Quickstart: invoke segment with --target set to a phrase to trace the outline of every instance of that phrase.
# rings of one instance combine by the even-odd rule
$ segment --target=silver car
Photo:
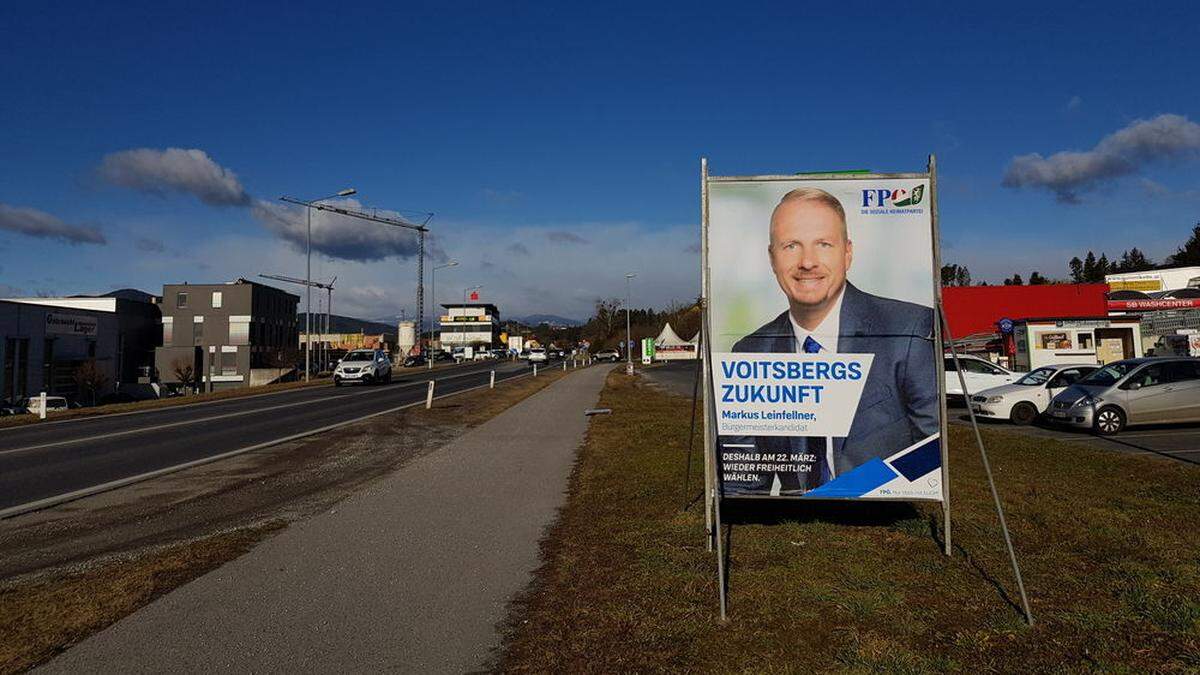
[[[1127,359],[1106,364],[1053,398],[1048,413],[1049,420],[1080,428],[1088,428],[1102,435],[1115,435],[1128,425],[1156,423],[1191,422],[1200,421],[1200,359],[1167,357]]]

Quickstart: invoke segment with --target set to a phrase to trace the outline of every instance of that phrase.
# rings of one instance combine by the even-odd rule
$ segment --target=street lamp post
[[[432,345],[434,330],[434,326],[440,324],[440,315],[436,311],[437,304],[436,289],[436,270],[456,266],[459,264],[457,260],[452,260],[442,265],[434,266],[431,270],[431,293],[433,309],[431,320],[431,347],[429,355],[428,364],[431,369],[432,365]]]
[[[320,202],[339,197],[344,197],[356,194],[356,188],[346,188],[333,195],[309,201],[304,204],[306,208],[306,285],[306,332],[305,355],[305,381],[309,382],[311,374],[311,358],[312,338],[311,334],[312,316],[312,299],[311,260],[312,241],[311,232],[311,217],[313,206]]]
[[[633,375],[634,371],[634,367],[632,361],[632,350],[630,320],[630,283],[631,279],[637,276],[636,273],[628,273],[625,275],[627,288],[626,299],[626,317],[627,329],[626,338],[627,366],[626,371],[627,375]]]

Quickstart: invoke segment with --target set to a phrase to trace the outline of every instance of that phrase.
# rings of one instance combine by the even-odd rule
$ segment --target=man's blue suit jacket
[[[846,282],[840,316],[838,353],[869,353],[875,355],[847,438],[833,438],[833,455],[838,476],[875,457],[884,458],[938,432],[940,407],[935,358],[941,358],[933,344],[933,309],[924,306],[865,293]],[[780,473],[781,494],[801,494],[818,486],[825,457],[825,439],[816,437],[808,446],[803,438],[762,436],[752,437],[719,437],[718,443],[753,443],[758,452],[805,452],[819,456],[810,474]],[[796,353],[796,340],[787,311],[736,343],[731,351],[747,353]],[[760,474],[761,481],[754,485],[724,483],[724,496],[769,494],[776,473]]]

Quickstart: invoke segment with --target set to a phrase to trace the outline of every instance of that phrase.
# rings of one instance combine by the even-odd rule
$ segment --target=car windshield
[[[1037,386],[1045,384],[1053,375],[1056,370],[1054,368],[1044,367],[1032,371],[1015,382],[1015,384],[1027,386]]]
[[[345,357],[344,361],[371,361],[374,357],[374,352],[363,350],[349,352]]]
[[[1077,381],[1076,384],[1105,386],[1114,384],[1125,375],[1133,368],[1133,364],[1126,362],[1114,362],[1099,368],[1087,376]]]

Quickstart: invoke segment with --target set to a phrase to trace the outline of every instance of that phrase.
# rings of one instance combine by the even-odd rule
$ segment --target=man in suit
[[[787,193],[772,213],[768,251],[772,270],[788,302],[788,310],[733,345],[734,353],[866,353],[875,354],[848,435],[844,438],[806,437],[720,437],[721,451],[752,448],[759,452],[800,454],[815,457],[810,470],[760,473],[757,483],[724,483],[725,495],[801,495],[876,457],[885,458],[939,431],[939,402],[933,336],[932,308],[864,293],[845,278],[853,260],[853,244],[848,235],[844,209],[835,196],[816,188],[800,188]]]

